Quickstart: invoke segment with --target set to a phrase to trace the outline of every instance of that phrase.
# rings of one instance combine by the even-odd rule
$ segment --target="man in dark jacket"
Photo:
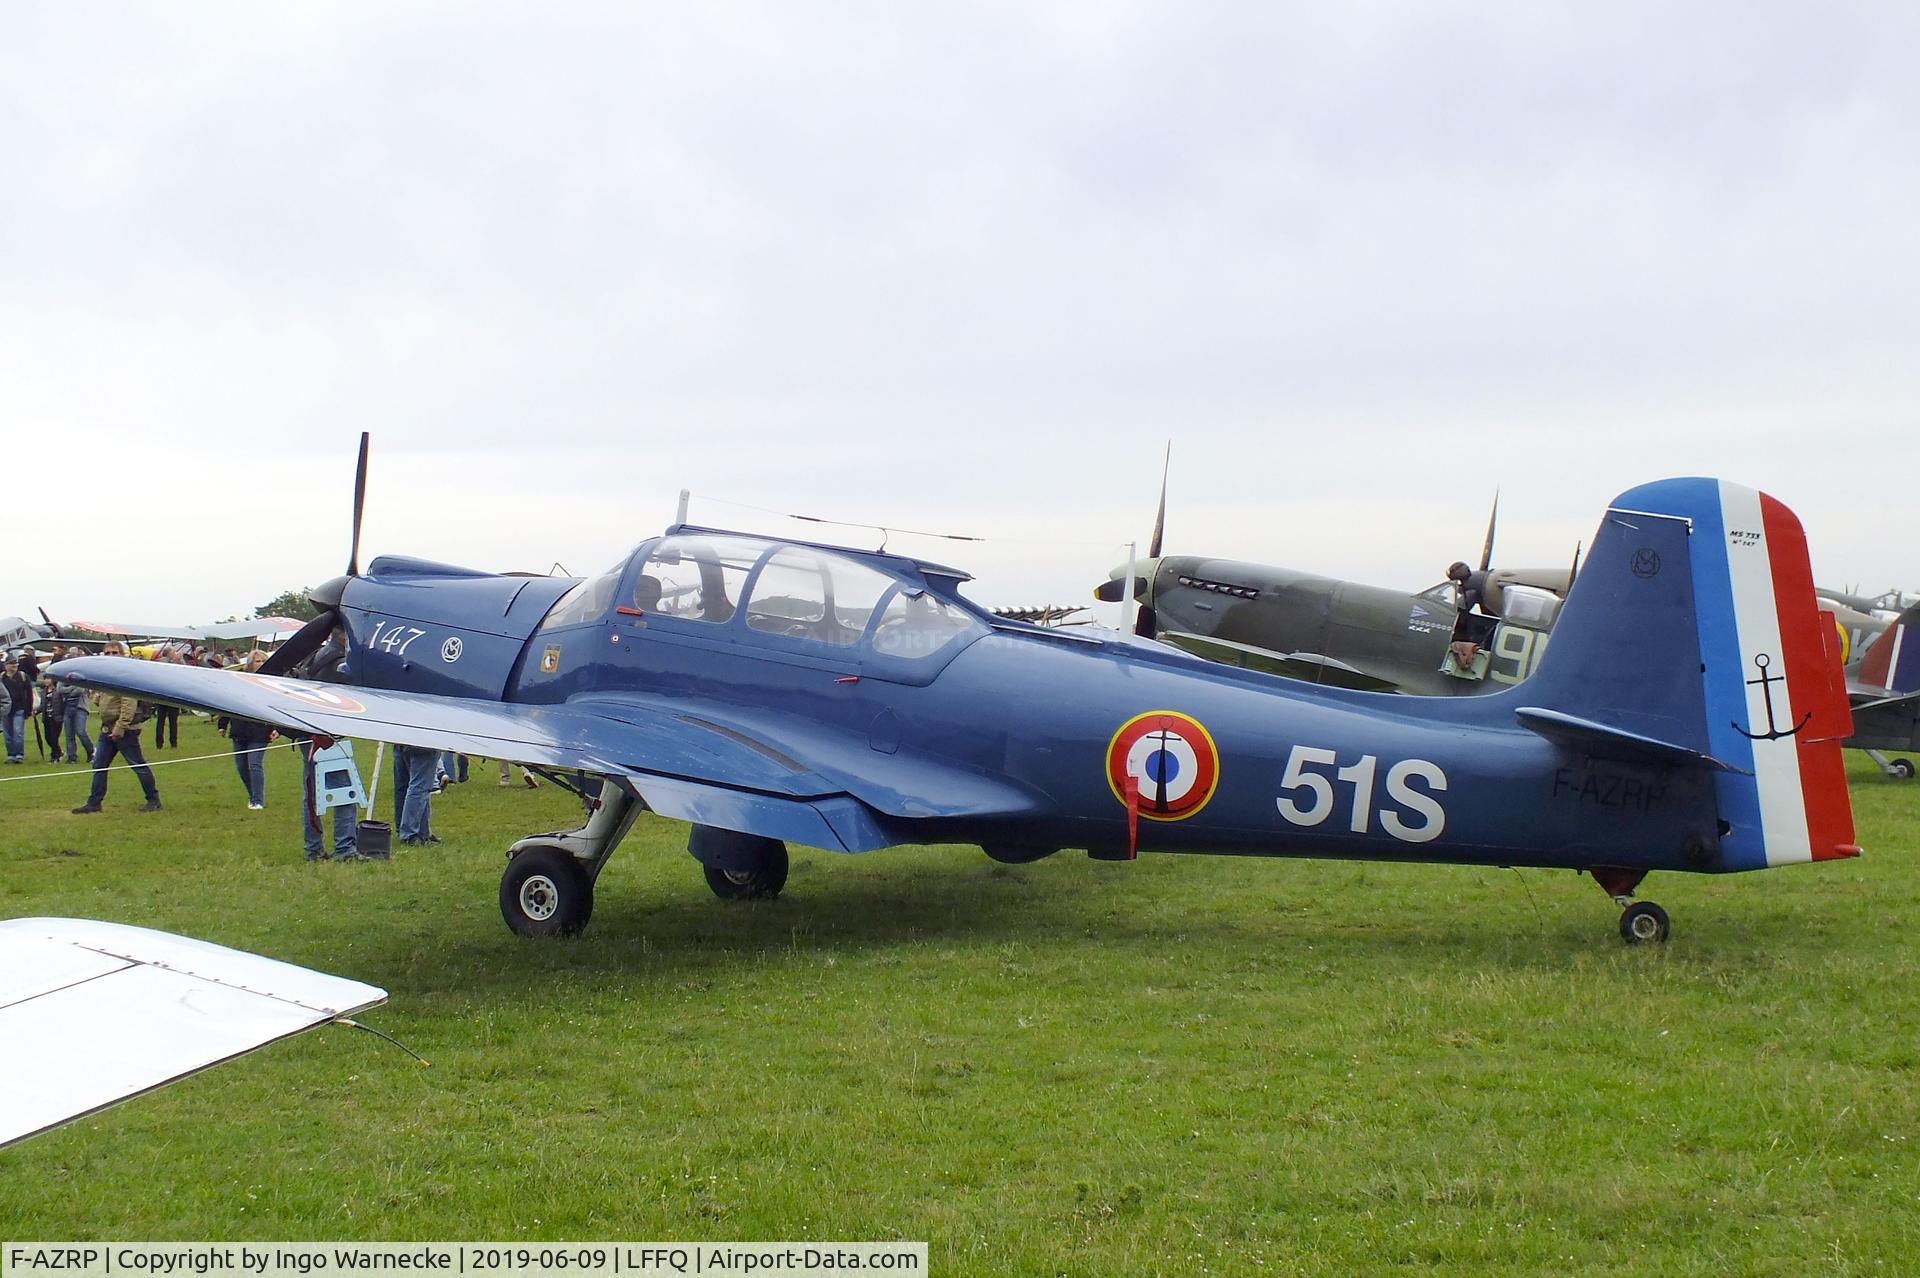
[[[37,681],[40,695],[40,716],[47,749],[53,761],[59,763],[61,755],[61,742],[66,696],[66,691],[49,675],[41,675]]]
[[[4,662],[4,672],[0,674],[0,686],[4,686],[9,702],[4,721],[4,734],[7,764],[25,763],[24,745],[27,723],[34,710],[35,692],[31,678],[21,670],[19,660],[15,654],[8,653]]]

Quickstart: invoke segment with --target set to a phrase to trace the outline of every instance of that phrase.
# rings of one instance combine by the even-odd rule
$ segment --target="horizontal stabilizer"
[[[36,918],[0,922],[0,1040],[8,1044],[5,1087],[0,1087],[0,1147],[150,1090],[273,1042],[383,1003],[387,994],[379,988],[206,942],[132,926],[76,919]]]
[[[1662,740],[1589,719],[1539,707],[1521,707],[1514,712],[1519,722],[1541,735],[1604,757],[1622,758],[1632,761],[1699,766],[1746,775],[1752,774],[1683,744]]]

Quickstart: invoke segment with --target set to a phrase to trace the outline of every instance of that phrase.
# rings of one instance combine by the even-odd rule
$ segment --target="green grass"
[[[1864,860],[1724,878],[1656,876],[1646,887],[1676,921],[1667,947],[1627,949],[1614,934],[1617,912],[1589,880],[1565,874],[1197,857],[1103,865],[1073,853],[1011,869],[964,848],[898,849],[854,859],[802,850],[781,900],[732,905],[712,899],[684,850],[684,828],[647,817],[602,879],[593,927],[576,941],[531,944],[506,932],[495,902],[503,849],[516,836],[573,821],[565,795],[495,787],[492,767],[435,803],[440,849],[401,851],[391,865],[306,865],[299,856],[291,758],[272,752],[267,813],[250,813],[226,761],[162,769],[165,812],[141,816],[132,777],[116,772],[105,815],[73,818],[80,779],[0,785],[0,915],[67,914],[168,928],[374,982],[393,998],[368,1018],[433,1061],[428,1070],[371,1036],[327,1028],[0,1152],[0,1234],[13,1238],[927,1238],[936,1273],[1899,1274],[1920,1268],[1920,897],[1911,874],[1920,788],[1852,770]],[[220,748],[204,720],[188,719],[182,755]]]

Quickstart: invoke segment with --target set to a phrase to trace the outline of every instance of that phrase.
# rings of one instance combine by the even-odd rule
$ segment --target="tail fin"
[[[1920,604],[1906,611],[1882,633],[1871,640],[1865,648],[1857,665],[1855,681],[1861,692],[1900,696],[1920,690]]]
[[[1858,855],[1839,743],[1852,729],[1834,627],[1817,610],[1803,529],[1790,510],[1766,494],[1718,480],[1693,478],[1645,484],[1618,497],[1605,516],[1534,677],[1519,689],[1521,721],[1546,734],[1712,768],[1721,825],[1719,860],[1729,870]]]

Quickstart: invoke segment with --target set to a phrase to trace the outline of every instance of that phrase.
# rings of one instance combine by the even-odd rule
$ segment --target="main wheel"
[[[1670,931],[1670,922],[1667,913],[1657,904],[1645,900],[1628,906],[1623,912],[1620,922],[1620,932],[1623,939],[1630,944],[1661,943],[1667,941]]]
[[[592,914],[593,886],[589,876],[576,858],[554,847],[535,847],[516,854],[509,863],[500,883],[500,903],[503,916],[510,929],[523,936],[547,936],[577,933],[585,927]]]
[[[1912,779],[1915,775],[1916,769],[1912,760],[1905,758],[1898,758],[1891,762],[1890,767],[1893,774],[1901,779]]]
[[[784,845],[777,845],[765,853],[753,868],[747,869],[722,869],[709,865],[703,866],[706,881],[716,896],[729,900],[771,898],[779,895],[788,877],[789,857]]]

